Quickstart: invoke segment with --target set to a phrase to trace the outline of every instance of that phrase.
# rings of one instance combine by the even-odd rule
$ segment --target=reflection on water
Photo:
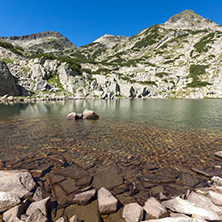
[[[221,130],[222,126],[222,112],[221,114],[222,104],[221,100],[104,100],[76,100],[72,101],[39,102],[37,103],[8,105],[0,104],[0,119],[9,118],[23,118],[46,117],[64,119],[69,112],[74,112],[81,113],[85,108],[93,110],[101,116],[100,121],[110,120],[129,121],[142,121],[155,126],[180,129],[186,128],[187,129],[196,129],[194,128],[213,130]]]
[[[21,158],[31,154],[40,155],[46,155],[53,150],[56,151],[63,151],[67,159],[77,158],[78,154],[89,154],[97,158],[106,155],[111,159],[118,161],[126,161],[132,157],[140,160],[146,162],[152,161],[159,165],[179,164],[177,163],[186,164],[192,166],[202,166],[207,167],[213,160],[215,151],[220,150],[222,143],[221,136],[222,120],[220,111],[222,107],[221,100],[104,100],[77,100],[73,101],[44,102],[25,104],[4,105],[0,103],[0,144],[1,160],[8,159],[12,156]],[[100,115],[99,121],[69,121],[65,119],[66,115],[70,112],[82,112],[85,108],[93,110]]]

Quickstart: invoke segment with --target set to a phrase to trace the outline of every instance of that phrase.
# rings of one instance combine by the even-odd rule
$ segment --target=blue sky
[[[169,1],[163,0],[116,0],[109,1],[95,0],[65,0],[61,1],[55,0],[2,0],[0,4],[0,20],[1,24],[0,35],[6,37],[18,35],[19,36],[46,31],[57,31],[70,39],[75,45],[80,46],[90,43],[105,34],[132,36],[136,34],[144,29],[156,24],[161,24],[168,20],[171,16],[187,9],[191,9],[206,18],[208,18],[221,25],[222,25],[222,0],[175,0]]]

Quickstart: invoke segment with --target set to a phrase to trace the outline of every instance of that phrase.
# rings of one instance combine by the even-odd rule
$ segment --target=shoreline
[[[56,221],[62,217],[67,221],[74,214],[81,220],[85,222],[96,221],[100,221],[109,222],[114,221],[118,222],[125,221],[122,217],[124,206],[132,203],[137,204],[141,207],[144,207],[148,199],[155,198],[161,205],[163,201],[173,200],[176,197],[186,200],[192,192],[199,194],[213,189],[208,181],[215,176],[221,176],[222,172],[220,164],[221,160],[217,155],[215,165],[205,170],[195,168],[191,169],[185,167],[181,165],[158,168],[150,163],[144,164],[135,159],[131,159],[127,162],[116,162],[110,159],[100,159],[95,166],[92,162],[92,155],[83,155],[73,161],[68,160],[63,156],[62,151],[49,153],[45,156],[31,156],[22,160],[12,161],[0,161],[0,171],[15,170],[26,170],[30,172],[41,192],[41,198],[44,199],[51,196],[51,209],[48,217],[50,221]],[[111,212],[101,213],[98,212],[98,196],[93,196],[89,201],[87,198],[78,202],[73,201],[76,195],[95,190],[97,192],[104,186],[118,201],[117,209]],[[33,196],[37,191],[36,186],[28,200],[34,201]],[[164,217],[170,216],[171,209],[167,208],[167,213],[165,212]],[[149,216],[145,216],[142,221],[155,219]]]

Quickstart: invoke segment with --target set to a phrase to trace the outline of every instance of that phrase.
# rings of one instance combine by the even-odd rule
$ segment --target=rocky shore
[[[7,222],[36,221],[40,222],[45,221],[63,222],[61,221],[108,222],[138,222],[142,221],[157,222],[173,221],[174,222],[182,222],[221,221],[222,217],[222,173],[220,161],[222,157],[222,151],[215,152],[215,165],[212,169],[202,170],[194,168],[190,169],[180,166],[171,166],[164,168],[155,169],[147,166],[142,169],[141,162],[132,159],[130,164],[116,163],[108,159],[102,160],[97,166],[93,166],[92,156],[87,155],[82,158],[74,160],[74,163],[70,163],[64,158],[62,154],[51,154],[44,157],[37,157],[33,156],[16,162],[12,161],[0,161],[0,220]]]

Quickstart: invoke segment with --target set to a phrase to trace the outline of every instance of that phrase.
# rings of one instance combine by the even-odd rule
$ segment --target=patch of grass
[[[153,85],[157,86],[157,84],[153,81],[139,81],[138,83],[142,84],[143,85]]]
[[[108,69],[104,68],[100,68],[96,71],[92,72],[92,74],[101,74],[106,75],[110,73],[111,71]]]
[[[149,28],[144,32],[145,38],[144,38],[140,41],[137,42],[134,46],[134,47],[139,48],[148,47],[146,46],[152,45],[158,42],[162,37],[159,33],[158,28],[159,30],[159,25],[154,25]]]
[[[0,46],[6,49],[8,49],[12,52],[19,55],[23,56],[23,53],[20,51],[24,51],[21,47],[15,46],[11,44],[6,42],[1,42],[0,40]]]
[[[1,59],[7,64],[9,64],[14,62],[14,60],[8,59]]]
[[[216,34],[216,31],[215,33],[211,33],[206,36],[203,37],[199,42],[194,45],[195,50],[196,49],[198,53],[207,52],[209,50],[209,46],[206,44],[210,43],[214,43],[215,39],[214,38]]]
[[[68,64],[69,68],[73,70],[74,71],[81,73],[81,66],[78,61],[74,58],[68,57],[69,56],[65,57],[57,57],[51,54],[39,53],[41,54],[36,54],[29,57],[31,59],[45,57],[48,59],[54,60],[55,59],[59,60],[61,63],[66,62]]]
[[[62,85],[60,81],[59,75],[57,75],[51,74],[50,79],[46,82],[48,82],[48,84],[60,89],[60,90],[65,92],[65,90]]]
[[[28,75],[29,69],[25,67],[21,67],[22,71],[23,69],[25,73],[25,75]]]
[[[191,87],[193,88],[198,87],[202,87],[208,85],[212,85],[211,83],[204,81],[200,81],[199,79],[199,75],[201,75],[206,74],[206,73],[205,69],[209,67],[209,65],[191,65],[190,68],[190,74],[186,77],[189,78],[193,78],[192,82],[188,84],[187,83],[187,87]]]
[[[161,73],[156,73],[155,76],[161,78],[165,77],[163,76],[168,76],[170,74],[163,72],[159,72]]]

